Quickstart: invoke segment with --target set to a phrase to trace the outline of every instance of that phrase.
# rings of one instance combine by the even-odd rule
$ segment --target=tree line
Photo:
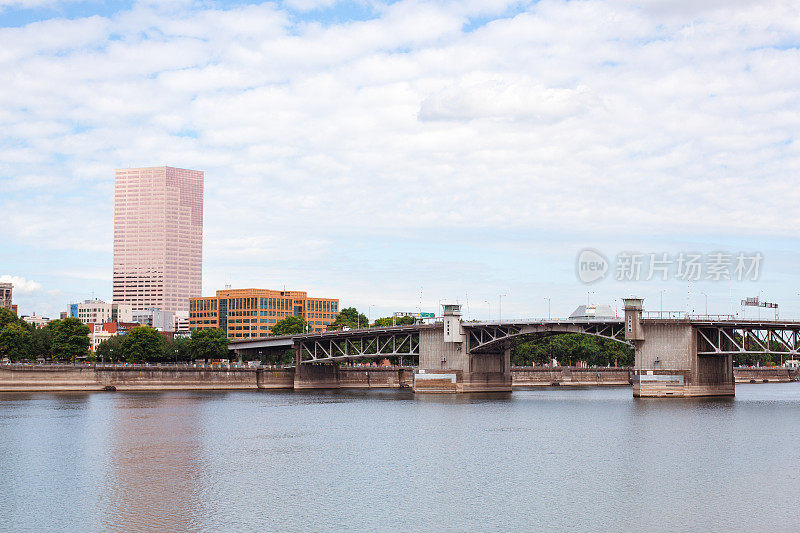
[[[161,362],[185,363],[200,360],[210,360],[228,358],[228,340],[226,334],[219,329],[192,330],[190,337],[168,338],[162,333],[147,326],[139,326],[129,330],[123,335],[113,336],[99,344],[93,359],[105,362],[126,362],[130,363]]]
[[[73,361],[88,354],[90,345],[89,328],[76,318],[68,318],[61,320],[54,320],[44,327],[37,328],[21,319],[12,311],[8,309],[0,309],[0,357],[6,358],[13,362],[42,359],[57,361]]]
[[[194,330],[189,338],[168,339],[160,332],[146,326],[135,327],[123,335],[114,336],[102,342],[94,353],[90,352],[89,328],[76,318],[54,320],[44,327],[36,328],[20,319],[10,309],[0,309],[0,358],[6,358],[13,362],[43,360],[67,362],[82,359],[131,363],[148,362],[183,362],[227,358],[228,340],[224,331],[217,329]],[[574,365],[582,361],[591,366],[634,366],[634,351],[625,344],[600,337],[578,334],[562,334],[553,336],[524,338],[512,348],[511,361],[513,365],[524,366],[550,364],[554,358],[562,365]],[[343,308],[328,329],[367,327],[368,319],[354,307]],[[770,366],[782,363],[780,355],[755,353],[734,356],[734,364],[745,366]],[[300,317],[286,317],[273,326],[271,335],[301,334],[307,331],[307,323]],[[415,319],[411,317],[383,317],[375,320],[374,327],[414,324]],[[272,361],[288,363],[293,360],[291,350]],[[745,343],[747,350],[760,350],[754,340],[748,338]],[[770,348],[775,351],[785,351],[785,348],[773,341]],[[741,344],[742,340],[738,333],[734,340]]]
[[[227,357],[228,343],[225,333],[217,329],[193,331],[190,338],[169,339],[162,333],[147,326],[134,327],[122,335],[115,335],[100,343],[94,353],[90,351],[89,327],[76,318],[71,317],[49,322],[46,326],[37,328],[25,322],[9,309],[0,309],[0,358],[6,358],[11,362],[34,361],[41,360],[63,362],[72,362],[79,360],[138,363],[143,362],[186,362],[199,359],[218,359]]]
[[[511,364],[518,366],[526,366],[550,364],[555,358],[560,365],[571,366],[583,362],[590,366],[634,366],[634,352],[629,346],[623,343],[600,337],[581,334],[559,334],[545,337],[527,337],[513,347],[511,353]]]

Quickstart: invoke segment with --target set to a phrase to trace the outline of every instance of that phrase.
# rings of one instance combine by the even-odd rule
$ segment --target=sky
[[[717,313],[742,312],[738,301],[751,295],[779,303],[781,316],[800,318],[799,228],[800,8],[796,2],[613,0],[515,2],[503,0],[395,1],[286,0],[277,2],[0,0],[0,281],[13,281],[21,314],[56,316],[76,300],[111,297],[114,168],[168,165],[205,171],[203,294],[230,286],[306,290],[312,296],[338,298],[375,318],[397,311],[437,311],[441,301],[461,302],[469,319],[545,316],[565,316],[586,301],[618,307],[623,296],[645,297],[645,308]],[[668,255],[697,252],[706,262],[712,253],[762,255],[757,279],[661,279],[616,279],[619,254]],[[588,247],[609,260],[608,276],[589,285],[576,276],[578,254]]]

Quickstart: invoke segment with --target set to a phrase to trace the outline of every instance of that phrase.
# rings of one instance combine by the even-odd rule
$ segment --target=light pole
[[[663,318],[663,295],[666,289],[661,289],[660,292],[660,309],[659,318]]]
[[[761,298],[761,290],[759,290],[757,304],[758,304],[757,307],[758,319],[760,322],[760,318]]]
[[[498,298],[499,300],[498,320],[498,322],[502,322],[502,297],[507,296],[507,294],[499,294]]]
[[[588,308],[590,305],[590,295],[594,294],[596,292],[591,290],[589,291],[587,291],[587,311],[588,313]]]
[[[705,296],[705,314],[707,318],[708,316],[708,297],[707,293],[703,292],[700,293]]]
[[[491,321],[491,304],[489,300],[485,300],[486,305],[487,303],[488,309],[488,320],[486,321]]]
[[[371,307],[373,306],[371,303],[368,307],[368,330],[371,326]]]
[[[551,298],[547,297],[545,297],[544,300],[546,300],[548,304],[548,322],[551,318]]]

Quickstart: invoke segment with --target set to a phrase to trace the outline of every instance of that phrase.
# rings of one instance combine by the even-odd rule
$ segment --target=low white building
[[[607,318],[615,318],[617,314],[614,308],[608,305],[600,305],[593,304],[589,305],[581,305],[577,307],[570,316],[569,318],[577,319],[584,318],[594,319]]]
[[[51,319],[44,317],[38,316],[34,315],[21,317],[22,320],[38,329],[47,326]]]
[[[175,313],[174,320],[174,333],[177,335],[190,335],[189,324],[189,311],[179,311]]]
[[[98,299],[86,300],[81,303],[71,304],[70,309],[69,316],[77,318],[84,324],[100,324],[108,322],[133,322],[132,307],[126,304],[108,303]]]
[[[154,308],[145,310],[138,310],[133,312],[133,322],[148,326],[162,332],[173,332],[175,325],[174,313],[168,311],[164,311]]]

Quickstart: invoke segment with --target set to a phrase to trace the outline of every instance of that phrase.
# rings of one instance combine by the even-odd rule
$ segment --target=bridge
[[[511,390],[510,352],[514,343],[526,338],[563,334],[580,334],[596,336],[627,344],[635,350],[633,395],[639,397],[734,396],[733,356],[760,353],[778,354],[791,358],[797,358],[800,338],[800,322],[759,320],[755,321],[739,320],[726,316],[691,316],[644,312],[641,299],[625,299],[625,318],[582,318],[547,320],[542,319],[495,322],[465,322],[461,320],[459,305],[445,305],[442,321],[436,324],[350,330],[265,338],[233,342],[229,347],[241,357],[273,350],[293,350],[295,354],[295,388],[336,388],[338,381],[338,364],[347,361],[396,357],[418,360],[414,375],[414,392],[482,392]]]

